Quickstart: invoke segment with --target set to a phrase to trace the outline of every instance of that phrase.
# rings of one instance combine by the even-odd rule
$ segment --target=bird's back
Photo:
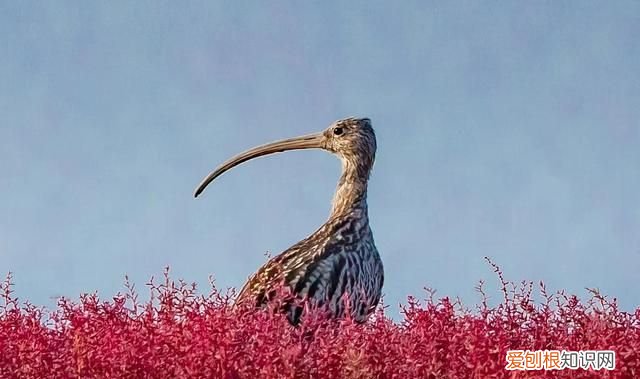
[[[382,262],[374,243],[365,210],[363,215],[359,210],[345,215],[333,217],[314,233],[270,260],[253,275],[241,290],[238,299],[238,303],[251,302],[258,306],[262,306],[276,295],[279,288],[289,289],[299,300],[310,300],[313,305],[323,307],[334,317],[343,317],[347,306],[351,315],[356,321],[364,322],[379,303],[384,278]],[[290,321],[297,325],[302,310],[299,306],[289,303],[286,310]]]

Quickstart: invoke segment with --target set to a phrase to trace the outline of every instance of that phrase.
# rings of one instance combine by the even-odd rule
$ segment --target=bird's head
[[[335,122],[328,128],[322,132],[273,142],[250,149],[235,156],[225,162],[207,176],[198,187],[195,192],[195,198],[216,178],[225,172],[242,163],[255,158],[267,155],[291,150],[310,149],[323,149],[338,155],[346,166],[352,166],[367,176],[373,165],[376,151],[376,140],[374,131],[369,118],[347,118]]]
[[[323,148],[332,152],[344,159],[351,161],[370,161],[372,165],[375,158],[376,146],[376,140],[374,131],[369,118],[349,118],[337,121],[322,133],[324,144]]]

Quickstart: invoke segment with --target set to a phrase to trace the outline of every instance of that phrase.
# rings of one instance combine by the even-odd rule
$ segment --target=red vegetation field
[[[633,313],[622,312],[611,302],[594,291],[591,298],[583,302],[562,293],[547,294],[542,283],[538,290],[543,300],[536,303],[532,300],[533,285],[529,283],[511,284],[502,280],[504,299],[497,307],[489,307],[480,284],[481,303],[470,310],[446,298],[435,300],[427,293],[425,302],[410,298],[402,313],[402,320],[396,322],[385,316],[383,307],[365,326],[346,320],[335,322],[324,320],[319,312],[310,312],[298,328],[291,328],[284,317],[268,312],[232,308],[230,296],[218,292],[213,284],[210,295],[197,295],[194,286],[172,281],[166,273],[161,284],[149,283],[151,299],[140,305],[133,287],[127,283],[128,293],[103,301],[94,295],[83,295],[78,302],[60,300],[56,309],[49,311],[19,302],[14,296],[10,275],[0,287],[0,378],[435,378],[640,378],[640,308]],[[529,350],[614,350],[616,354],[616,370],[505,371],[507,349]]]

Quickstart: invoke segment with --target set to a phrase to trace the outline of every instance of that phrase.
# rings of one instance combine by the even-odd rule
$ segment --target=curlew
[[[310,301],[315,305],[324,307],[332,318],[342,318],[347,310],[355,321],[364,322],[375,309],[380,299],[384,276],[383,265],[375,245],[369,223],[367,203],[367,188],[376,153],[376,140],[374,131],[368,118],[348,118],[335,122],[323,132],[278,141],[255,147],[237,155],[222,164],[205,178],[195,191],[195,197],[199,196],[209,183],[225,172],[242,163],[257,157],[290,150],[309,149],[322,149],[338,155],[342,162],[342,173],[337,186],[329,219],[312,234],[271,259],[250,277],[239,293],[237,303],[251,303],[258,307],[265,305],[283,284],[299,299]],[[298,324],[303,308],[290,302],[284,309],[290,322]]]

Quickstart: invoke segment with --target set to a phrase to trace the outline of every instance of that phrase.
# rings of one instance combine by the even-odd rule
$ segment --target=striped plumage
[[[284,284],[300,299],[309,299],[317,306],[326,306],[333,317],[342,317],[345,312],[345,300],[352,317],[359,322],[364,322],[375,308],[380,299],[383,282],[383,268],[369,224],[367,205],[367,187],[369,176],[375,159],[376,145],[375,135],[369,119],[348,118],[334,123],[324,132],[271,143],[246,151],[224,163],[204,180],[196,191],[196,197],[215,178],[233,167],[250,159],[272,153],[296,149],[320,148],[338,155],[342,162],[343,170],[334,199],[330,217],[317,231],[271,259],[249,278],[238,296],[238,303],[250,302],[258,306],[264,305],[273,296],[275,289]],[[298,324],[301,311],[300,307],[291,304],[285,309],[292,324]]]

